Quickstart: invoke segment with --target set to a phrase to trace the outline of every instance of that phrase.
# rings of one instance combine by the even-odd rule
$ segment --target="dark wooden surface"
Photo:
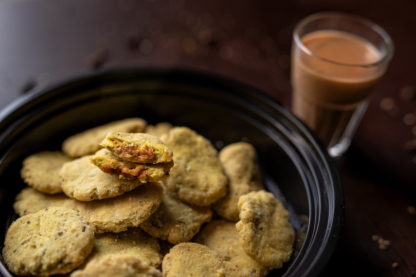
[[[95,70],[120,67],[155,66],[189,67],[224,75],[260,88],[287,106],[290,102],[290,84],[289,80],[291,33],[296,22],[305,16],[315,12],[332,10],[348,12],[364,16],[378,23],[390,33],[396,45],[396,53],[388,72],[377,88],[350,150],[337,164],[345,192],[346,217],[339,245],[322,276],[414,276],[416,269],[416,216],[407,210],[416,204],[416,152],[404,149],[406,142],[416,139],[416,124],[404,123],[403,118],[409,113],[416,113],[416,98],[407,101],[402,95],[416,90],[416,15],[416,3],[412,0],[384,1],[340,1],[318,0],[274,1],[252,1],[118,0],[31,0],[0,2],[0,108],[4,108],[18,96],[74,76]],[[392,98],[395,107],[386,111],[380,108],[380,102],[387,97]],[[375,235],[391,242],[386,250],[380,250]]]

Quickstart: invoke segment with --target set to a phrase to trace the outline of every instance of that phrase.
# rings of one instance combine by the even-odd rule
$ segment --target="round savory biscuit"
[[[59,207],[76,209],[74,203],[75,202],[73,199],[69,198],[63,193],[59,194],[50,195],[42,193],[30,187],[26,187],[16,196],[15,201],[13,205],[14,211],[20,216],[28,215],[49,207]]]
[[[141,261],[157,268],[161,263],[160,245],[157,239],[150,236],[138,228],[130,228],[129,230],[119,233],[105,233],[96,235],[93,252],[88,259],[87,266],[91,263],[105,256],[120,254],[127,255],[138,258]]]
[[[105,173],[93,164],[90,160],[90,156],[86,156],[74,160],[65,164],[61,169],[59,175],[62,182],[62,189],[67,196],[82,201],[90,201],[116,197],[134,189],[143,184],[137,180],[121,180],[116,176]]]
[[[275,197],[272,193],[261,190],[255,192],[251,192],[245,195],[241,196],[238,203],[240,220],[237,222],[236,227],[243,249],[248,255],[261,264],[270,268],[281,268],[284,262],[288,261],[292,255],[295,233],[289,221],[289,213]]]
[[[126,161],[137,163],[150,163],[155,164],[172,162],[172,152],[158,137],[145,133],[135,133],[113,132],[107,135],[100,145],[106,148],[119,158]]]
[[[173,154],[174,165],[170,171],[170,175],[166,181],[167,188],[178,195],[179,199],[187,203],[198,206],[208,206],[226,195],[226,185],[228,180],[224,173],[223,168],[218,158],[218,153],[212,145],[207,139],[186,127],[176,127],[171,129],[169,133],[161,138],[172,150]]]
[[[84,269],[75,271],[71,275],[71,277],[94,277],[98,276],[103,277],[115,277],[113,276],[122,277],[162,277],[162,273],[157,269],[144,262],[137,257],[131,255],[125,254],[117,254],[111,255],[104,256],[100,258],[89,263]]]
[[[239,142],[228,145],[221,150],[219,156],[220,160],[229,179],[229,183],[227,195],[214,204],[213,208],[217,214],[226,219],[232,221],[238,221],[239,219],[238,201],[241,196],[252,191],[257,191],[264,188],[261,181],[260,170],[257,161],[257,156],[255,148],[251,144],[244,142]]]
[[[214,251],[206,246],[196,243],[186,242],[175,245],[165,257],[162,262],[162,271],[164,277],[173,277],[180,276],[184,277],[199,276],[211,277],[230,276],[235,276],[237,270],[235,266],[227,261],[226,261]]]
[[[181,242],[185,242],[191,240],[194,235],[198,232],[202,224],[211,220],[212,214],[211,209],[207,207],[193,207],[175,198],[175,196],[165,190],[163,194],[162,202],[158,210],[143,223],[140,226],[142,229],[154,237],[160,238],[168,241],[173,244],[177,244]]]
[[[138,188],[119,197],[96,201],[82,202],[69,198],[64,195],[45,195],[31,188],[26,188],[19,193],[14,204],[14,208],[17,214],[22,215],[34,213],[44,208],[51,207],[63,207],[77,209],[82,216],[95,227],[97,233],[113,232],[118,233],[126,230],[130,227],[137,227],[156,211],[162,200],[162,188],[157,184],[146,184]]]
[[[94,154],[90,159],[91,162],[101,170],[107,174],[111,174],[117,177],[121,180],[136,180],[142,183],[157,182],[165,180],[169,174],[170,169],[173,165],[173,162],[166,163],[152,164],[145,164],[128,162],[120,159],[113,155],[109,150],[105,149],[101,149]]]
[[[259,277],[264,276],[268,273],[268,269],[253,259],[245,253],[240,243],[238,234],[236,230],[235,223],[222,220],[216,220],[207,224],[198,234],[194,241],[205,245],[216,252],[222,257],[237,267],[238,273],[233,276],[246,277]]]
[[[117,233],[124,231],[131,227],[137,227],[151,216],[158,208],[162,200],[162,188],[157,184],[149,183],[121,196],[114,198],[97,201],[83,202],[79,206],[80,214],[85,217],[88,221],[96,227],[96,233],[113,232]]]
[[[74,210],[61,208],[49,208],[22,217],[13,222],[7,233],[3,250],[3,257],[9,269],[14,273],[18,275],[41,275],[64,274],[71,271],[83,263],[92,250],[94,242],[94,227],[92,226]]]
[[[105,137],[108,133],[120,131],[121,132],[130,132],[134,133],[138,132],[142,132],[146,129],[147,122],[140,118],[129,118],[127,119],[112,122],[90,129],[84,131],[68,138],[63,142],[62,147],[63,152],[69,156],[75,158],[83,156],[92,154],[101,148],[100,143]]]
[[[41,192],[50,194],[54,194],[62,192],[61,184],[61,180],[59,177],[59,172],[62,167],[64,163],[69,162],[71,159],[64,154],[60,152],[54,151],[46,151],[33,154],[24,159],[21,174],[22,179],[30,186]]]

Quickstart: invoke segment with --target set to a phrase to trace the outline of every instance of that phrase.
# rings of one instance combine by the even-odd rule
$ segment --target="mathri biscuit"
[[[20,275],[47,275],[68,273],[83,263],[92,250],[94,241],[94,227],[89,224],[85,219],[78,215],[77,211],[70,209],[50,207],[22,217],[13,222],[7,233],[3,250],[3,256],[8,267],[13,273]]]
[[[70,277],[115,277],[113,276],[122,277],[162,277],[162,273],[157,269],[144,262],[136,256],[125,254],[114,254],[105,256],[91,262],[83,269],[78,270],[72,273]]]
[[[134,133],[112,132],[114,133],[109,133],[101,143],[101,146],[105,147],[120,159],[132,162],[141,163],[151,163],[155,164],[160,163],[168,163],[172,162],[172,152],[158,137],[145,133]]]
[[[97,233],[112,232],[121,232],[126,230],[130,227],[137,227],[156,211],[160,204],[162,199],[162,188],[157,184],[146,184],[138,188],[119,197],[96,201],[84,202],[79,201],[66,197],[62,194],[56,195],[45,195],[31,188],[23,189],[17,196],[14,204],[14,208],[17,214],[24,215],[36,212],[44,208],[51,207],[63,207],[77,209],[83,217],[95,227]]]
[[[75,158],[87,155],[91,155],[97,151],[101,148],[100,143],[105,137],[108,133],[113,132],[141,132],[145,130],[147,123],[143,119],[137,118],[130,118],[126,119],[112,122],[90,129],[84,131],[80,133],[74,135],[68,138],[63,142],[62,147],[63,152],[69,156]]]
[[[59,174],[62,184],[62,189],[66,195],[80,201],[90,201],[116,197],[134,189],[135,188],[143,184],[143,183],[138,180],[127,180],[123,179],[121,180],[116,176],[104,172],[94,165],[90,160],[90,156],[86,156],[74,160],[65,164],[61,169]]]
[[[230,221],[237,221],[239,218],[238,201],[241,196],[252,191],[257,191],[263,189],[263,185],[261,181],[260,170],[257,161],[257,157],[255,149],[251,144],[244,142],[239,142],[228,145],[221,150],[219,156],[220,160],[229,179],[228,187],[228,191],[225,197],[219,200],[213,207],[217,214]]]
[[[105,173],[110,174],[117,176],[121,180],[130,180],[132,181],[137,180],[142,183],[154,182],[158,182],[166,179],[173,164],[172,162],[166,163],[155,164],[151,164],[135,163],[121,160],[115,156],[109,151],[106,149],[102,149],[90,157],[90,161]]]
[[[228,180],[224,173],[223,168],[218,158],[218,153],[212,145],[207,139],[186,127],[176,127],[171,129],[169,133],[161,138],[172,150],[174,154],[174,164],[165,183],[168,189],[172,192],[176,193],[179,199],[190,204],[198,206],[208,206],[226,195],[226,185]]]
[[[281,268],[284,262],[286,262],[290,259],[293,249],[295,234],[294,230],[289,222],[289,213],[277,199],[271,193],[261,190],[262,191],[251,192],[245,195],[241,196],[238,205],[240,212],[240,221],[235,225],[244,250],[248,255],[261,264],[270,268]]]
[[[173,244],[189,241],[199,230],[202,224],[211,220],[212,214],[210,207],[193,207],[181,201],[167,191],[164,191],[162,202],[157,211],[153,214],[143,223],[139,226],[152,236],[166,240]]]
[[[62,167],[65,163],[70,161],[71,159],[61,152],[55,151],[45,151],[33,154],[26,158],[23,162],[23,166],[21,172],[22,179],[30,186],[41,192],[50,194],[54,194],[62,192],[61,184],[61,180],[59,177],[59,172]]]

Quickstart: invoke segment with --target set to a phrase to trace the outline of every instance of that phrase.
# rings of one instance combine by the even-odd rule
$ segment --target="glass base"
[[[329,144],[332,145],[328,147],[328,152],[331,157],[335,159],[337,159],[341,157],[348,149],[351,143],[351,140],[364,114],[368,104],[368,100],[367,102],[362,103],[356,110],[350,120],[341,140],[338,143],[334,144]]]
[[[349,147],[351,143],[351,140],[347,138],[343,138],[339,143],[332,146],[328,148],[328,152],[331,157],[335,159],[337,159],[341,157],[347,150]]]

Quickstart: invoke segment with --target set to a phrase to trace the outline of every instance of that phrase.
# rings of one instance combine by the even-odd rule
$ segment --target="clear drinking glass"
[[[292,100],[292,111],[314,130],[328,149],[329,154],[333,157],[339,157],[348,149],[353,135],[366,109],[371,92],[376,84],[384,74],[393,55],[393,44],[391,38],[382,28],[368,20],[357,16],[333,12],[311,15],[298,23],[293,34],[291,70],[291,81],[293,89]]]

